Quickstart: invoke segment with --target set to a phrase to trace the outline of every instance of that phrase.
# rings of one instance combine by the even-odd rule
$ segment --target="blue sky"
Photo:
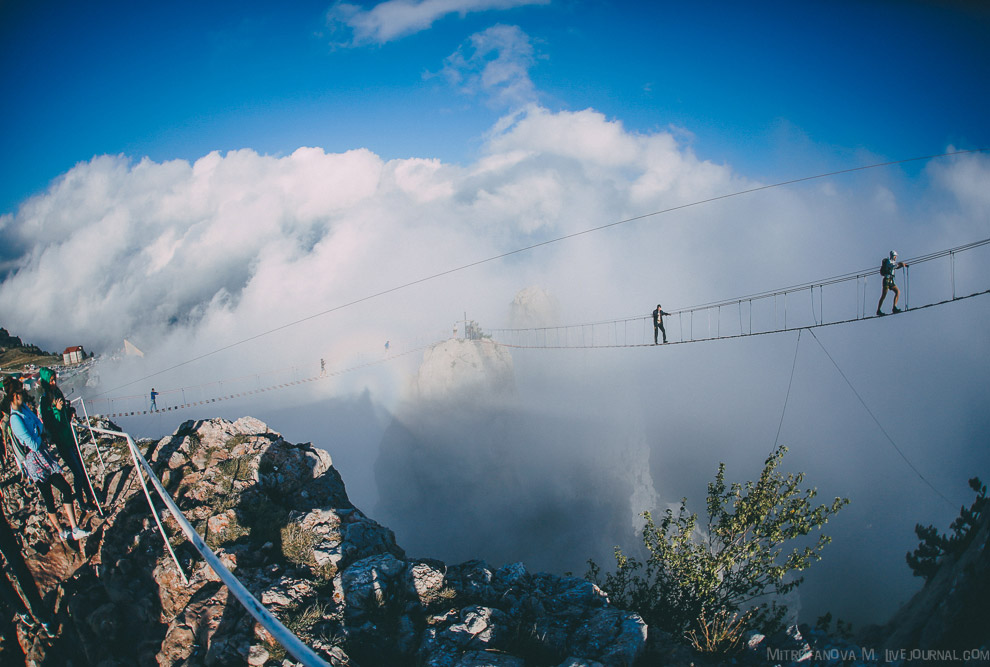
[[[431,3],[406,3],[434,19],[430,27],[406,27],[395,18],[377,33],[356,33],[339,6],[321,2],[265,3],[47,3],[5,2],[0,9],[0,88],[4,91],[3,182],[0,186],[0,212],[8,212],[78,162],[103,154],[193,160],[211,151],[250,148],[265,154],[284,155],[301,146],[319,146],[331,153],[365,146],[383,157],[436,157],[453,163],[472,160],[486,131],[516,100],[499,100],[485,84],[468,92],[442,74],[447,59],[459,50],[471,56],[470,37],[496,25],[517,26],[532,53],[507,53],[533,85],[525,95],[551,109],[595,109],[639,132],[674,126],[686,132],[701,158],[730,163],[756,177],[779,178],[845,165],[867,155],[890,159],[941,152],[947,145],[969,148],[989,145],[990,85],[990,12],[971,3],[764,3],[756,7],[734,3],[480,2],[452,1],[430,14]],[[348,15],[366,16],[376,5],[369,2]]]

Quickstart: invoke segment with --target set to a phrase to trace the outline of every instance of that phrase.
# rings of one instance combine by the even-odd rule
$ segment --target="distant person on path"
[[[321,358],[320,361],[320,377],[325,377],[326,373],[325,364],[325,359]]]
[[[26,406],[27,392],[21,388],[12,395],[10,420],[14,446],[21,448],[24,457],[25,471],[27,475],[37,487],[46,507],[48,519],[57,533],[63,540],[74,539],[78,540],[88,536],[89,532],[78,528],[72,496],[72,489],[61,473],[60,466],[48,449],[48,444],[43,440],[44,426],[40,419]],[[71,530],[67,531],[62,529],[57,518],[54,497],[52,490],[53,486],[59,490]]]
[[[895,284],[895,271],[899,268],[908,266],[905,262],[896,262],[897,256],[897,251],[891,250],[888,258],[883,259],[880,272],[882,277],[882,293],[878,305],[876,316],[881,316],[885,315],[881,309],[886,296],[889,290],[894,293],[892,313],[899,313],[902,311],[897,306],[899,295],[899,290]]]
[[[152,387],[150,394],[150,411],[157,411],[156,397],[160,394]]]
[[[666,332],[663,324],[662,317],[670,316],[670,314],[663,311],[659,303],[653,312],[654,332],[654,343],[658,345],[658,334],[662,332],[663,336],[663,343],[667,343]]]
[[[96,510],[96,500],[89,486],[85,469],[77,448],[72,430],[72,422],[74,418],[74,411],[56,383],[55,373],[50,368],[43,368],[38,372],[43,392],[40,403],[40,414],[46,431],[61,457],[72,473],[77,501],[83,509]]]

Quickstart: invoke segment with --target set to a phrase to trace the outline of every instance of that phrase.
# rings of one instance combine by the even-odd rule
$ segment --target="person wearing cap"
[[[898,313],[902,311],[897,306],[899,295],[899,290],[895,284],[895,269],[908,266],[905,262],[897,262],[897,251],[891,250],[888,258],[883,259],[880,272],[883,279],[882,288],[882,293],[878,305],[876,316],[883,316],[884,314],[881,309],[888,291],[892,291],[894,295],[892,313]]]
[[[96,509],[96,501],[88,484],[85,471],[76,446],[71,423],[74,418],[74,411],[55,381],[55,374],[50,368],[44,367],[38,372],[43,392],[40,403],[40,414],[46,430],[52,439],[57,451],[72,473],[76,499],[83,509]]]
[[[662,317],[671,315],[668,313],[663,311],[659,303],[653,312],[654,332],[654,343],[657,344],[658,340],[658,335],[661,331],[663,335],[663,343],[667,343],[666,333],[663,324]]]

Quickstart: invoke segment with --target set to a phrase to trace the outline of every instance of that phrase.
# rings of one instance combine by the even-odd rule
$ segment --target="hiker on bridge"
[[[62,475],[60,466],[48,449],[48,445],[43,438],[44,430],[43,422],[27,407],[28,396],[26,390],[21,389],[12,393],[10,420],[13,446],[19,448],[24,460],[25,473],[37,487],[46,507],[48,519],[59,536],[64,540],[84,538],[91,533],[78,527],[72,496],[72,488]],[[52,491],[53,487],[58,489],[62,498],[62,505],[68,519],[71,531],[62,530],[57,517],[54,496]]]
[[[898,313],[902,311],[897,306],[900,292],[895,283],[895,271],[899,268],[909,266],[903,262],[897,262],[897,251],[891,250],[888,258],[884,258],[882,262],[880,272],[883,280],[882,287],[882,291],[877,310],[877,316],[882,316],[886,314],[881,311],[881,308],[889,289],[894,293],[892,313]]]
[[[55,373],[48,367],[39,370],[42,393],[40,404],[40,413],[45,428],[60,456],[72,473],[77,501],[84,510],[96,510],[96,502],[87,480],[85,468],[78,451],[72,431],[75,412],[56,383]]]
[[[657,344],[658,339],[658,335],[661,331],[663,335],[663,343],[667,343],[666,334],[662,319],[664,317],[669,317],[671,313],[664,312],[658,303],[656,308],[653,312],[654,332],[654,343]]]
[[[156,400],[159,393],[152,387],[150,394],[150,407],[149,409],[153,412],[158,410]]]

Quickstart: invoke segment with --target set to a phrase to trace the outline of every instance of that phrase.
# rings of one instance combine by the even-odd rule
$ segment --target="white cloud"
[[[504,10],[523,6],[548,4],[550,0],[388,0],[366,10],[357,5],[338,1],[327,13],[329,25],[342,24],[348,27],[353,33],[351,44],[384,43],[428,29],[438,20],[450,14],[457,14],[463,17],[469,13],[493,10]]]
[[[500,107],[517,108],[536,101],[537,95],[535,87],[529,76],[529,71],[535,62],[535,52],[528,35],[516,26],[496,25],[469,37],[468,48],[461,47],[447,58],[442,72],[450,83],[465,93],[474,95],[483,94],[488,96],[492,104]]]
[[[194,163],[132,161],[106,155],[78,165],[2,222],[4,248],[22,248],[0,288],[0,308],[8,330],[51,348],[80,342],[95,350],[112,348],[128,335],[149,352],[167,339],[192,340],[199,351],[419,278],[534,242],[757,185],[725,166],[701,160],[666,131],[636,134],[593,110],[554,113],[536,105],[506,116],[489,135],[478,162],[463,167],[418,158],[385,162],[365,149],[330,155],[317,148],[302,148],[285,157],[262,156],[250,150],[208,154]],[[832,181],[821,187],[775,191],[773,197],[747,197],[632,223],[622,230],[533,252],[507,273],[485,265],[465,274],[456,285],[436,283],[443,295],[422,312],[398,302],[407,329],[446,321],[468,304],[490,319],[505,315],[498,309],[526,284],[545,284],[558,296],[566,313],[580,301],[580,313],[593,318],[636,312],[655,299],[643,281],[666,285],[664,298],[672,307],[819,277],[872,264],[877,243],[886,248],[891,236],[910,249],[895,189],[875,187],[855,202]],[[935,186],[957,199],[956,211],[985,210],[984,190],[973,186],[987,170],[984,156],[968,156],[933,170]],[[684,282],[696,260],[676,248],[700,250],[721,269]],[[755,240],[778,259],[753,271],[752,258],[738,249]],[[808,267],[801,246],[814,247],[818,267]],[[650,257],[659,246],[672,255],[656,265]],[[970,226],[969,240],[980,233],[960,215],[953,229]],[[486,297],[480,300],[471,290],[487,281]],[[390,326],[372,318],[367,327]]]

